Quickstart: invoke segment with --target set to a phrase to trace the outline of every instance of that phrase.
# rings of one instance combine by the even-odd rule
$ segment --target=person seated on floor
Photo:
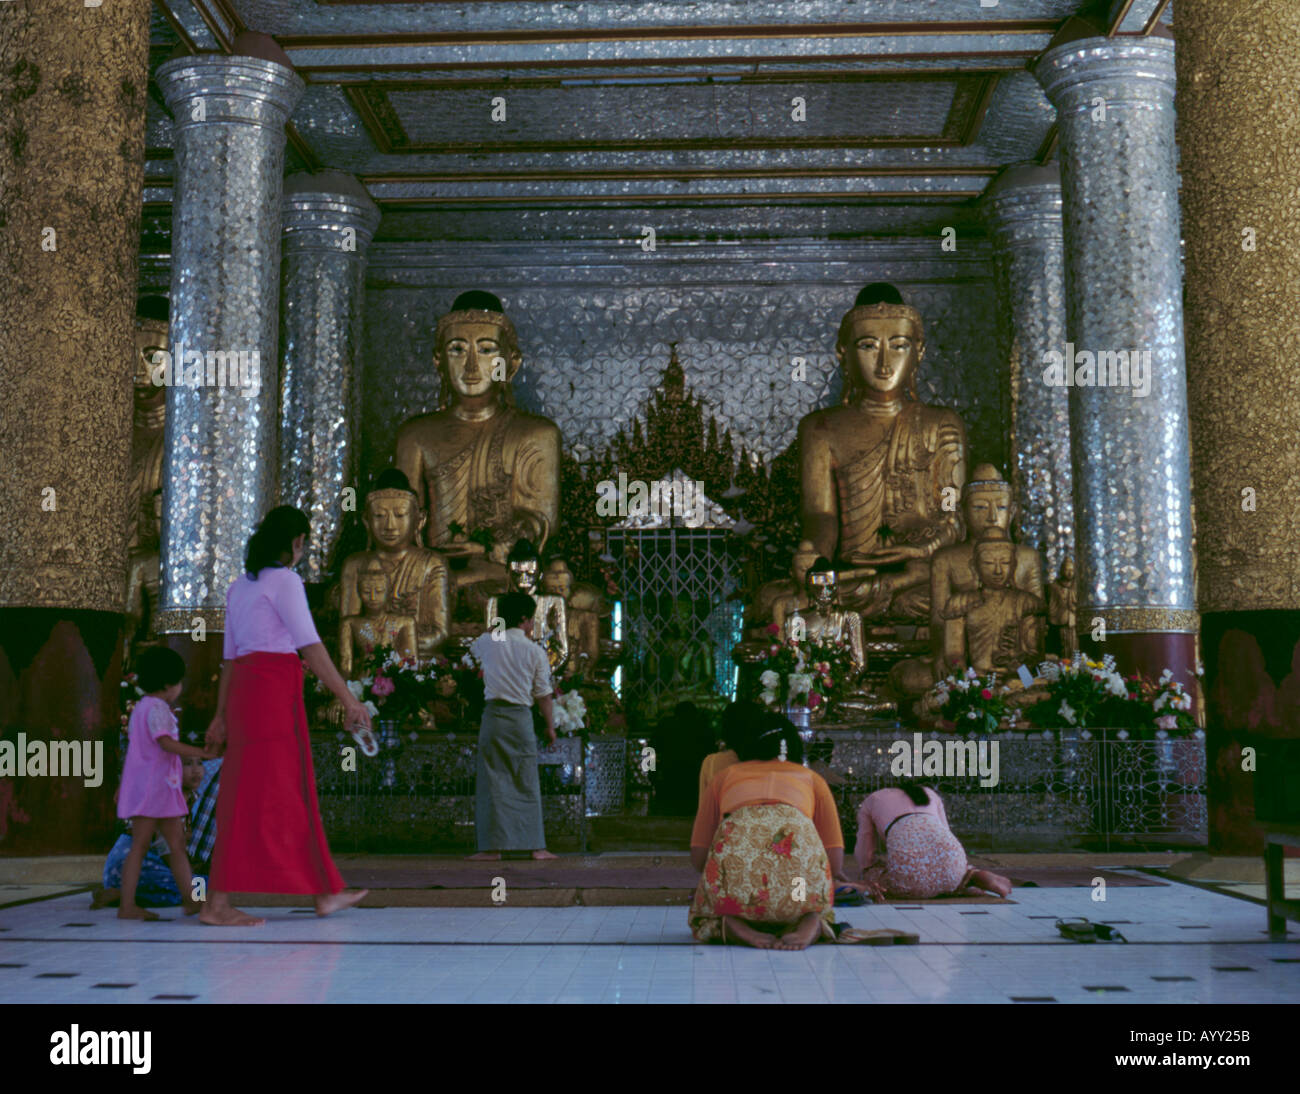
[[[858,836],[854,854],[863,880],[855,885],[879,903],[889,897],[914,900],[961,894],[971,887],[1006,897],[1013,887],[1006,877],[969,866],[963,847],[949,827],[942,800],[936,791],[913,780],[902,780],[894,787],[878,790],[863,800],[858,812]]]
[[[764,715],[764,708],[755,700],[738,700],[733,702],[722,712],[720,721],[721,749],[705,757],[700,767],[699,780],[699,801],[703,800],[706,787],[719,772],[739,761],[738,751],[745,747],[744,743],[753,735],[754,728]]]
[[[739,740],[739,762],[723,769],[705,788],[691,837],[691,863],[701,873],[688,918],[697,941],[737,941],[762,949],[801,950],[820,937],[834,941],[833,884],[843,877],[843,839],[834,799],[824,778],[802,765],[802,744],[793,723],[778,713],[764,711],[751,740]]]
[[[713,749],[715,738],[710,715],[692,702],[684,701],[676,704],[672,714],[658,723],[651,738],[656,754],[656,762],[652,777],[654,796],[651,803],[651,813],[661,816],[691,816],[697,805],[697,774],[704,759]]]
[[[222,759],[202,760],[196,757],[182,757],[182,790],[189,804],[187,848],[195,878],[202,877],[204,885],[215,833],[215,802]],[[136,893],[136,906],[143,908],[173,907],[183,904],[168,863],[169,849],[160,832],[156,834],[144,857]],[[92,909],[119,905],[122,870],[132,843],[130,820],[122,821],[125,830],[117,839],[105,860],[101,886],[92,892]],[[196,858],[196,852],[206,842],[206,858]],[[206,818],[200,823],[200,807],[206,802]]]

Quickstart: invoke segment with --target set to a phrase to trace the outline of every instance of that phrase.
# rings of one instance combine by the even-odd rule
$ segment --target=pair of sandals
[[[1127,943],[1127,939],[1115,927],[1102,923],[1094,923],[1087,919],[1081,918],[1063,919],[1057,920],[1055,925],[1062,936],[1073,941],[1084,943],[1093,943],[1099,941],[1117,941]]]

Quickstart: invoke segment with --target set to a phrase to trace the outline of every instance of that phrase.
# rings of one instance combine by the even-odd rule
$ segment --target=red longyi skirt
[[[346,888],[329,851],[320,815],[303,696],[303,669],[297,654],[253,652],[231,662],[226,711],[227,741],[216,810],[216,838],[209,887],[220,892],[304,894],[336,893]]]

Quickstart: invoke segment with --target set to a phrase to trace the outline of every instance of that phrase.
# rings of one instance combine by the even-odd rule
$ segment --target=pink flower
[[[774,655],[779,652],[779,645],[773,644],[770,651]]]
[[[381,675],[377,675],[374,679],[372,686],[372,692],[377,697],[385,697],[392,694],[395,690],[395,686],[393,682],[385,676]]]
[[[990,689],[985,688],[981,690],[981,698],[985,700],[990,700],[992,697],[992,693]]]
[[[1170,730],[1177,728],[1177,719],[1175,715],[1171,714],[1159,716],[1156,720],[1156,724],[1159,729]]]
[[[808,704],[811,709],[815,709],[821,705],[822,701],[822,696],[815,691],[810,691],[808,697]]]
[[[776,623],[771,623],[766,628],[767,633],[775,636],[780,633],[780,626]]]

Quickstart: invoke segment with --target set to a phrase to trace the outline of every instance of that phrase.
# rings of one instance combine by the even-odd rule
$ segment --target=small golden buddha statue
[[[567,616],[568,647],[571,654],[567,662],[567,674],[578,672],[590,674],[600,661],[601,618],[609,613],[599,590],[585,582],[576,582],[565,560],[555,559],[548,564],[542,576],[541,587],[543,593],[556,596],[564,603]]]
[[[781,626],[784,619],[794,611],[810,608],[812,600],[807,580],[811,568],[820,558],[811,541],[802,540],[793,554],[790,576],[766,583],[758,591],[752,615],[753,638],[765,643],[770,639],[766,629],[771,622]]]
[[[169,348],[168,303],[162,296],[142,299],[137,310],[133,372],[134,401],[131,464],[128,499],[128,531],[127,644],[147,634],[149,618],[158,605],[160,578],[159,564],[166,399],[166,386],[153,383],[158,357]]]
[[[537,592],[539,562],[537,550],[529,540],[520,539],[510,551],[507,563],[508,576],[506,592],[517,591],[525,593],[534,598],[536,605],[533,621],[532,639],[546,649],[553,673],[558,673],[569,658],[569,632],[566,605],[562,596]],[[498,625],[497,596],[493,595],[488,600],[485,621],[489,631]]]
[[[952,594],[943,612],[944,620],[960,620],[964,647],[961,660],[980,673],[1007,673],[1042,654],[1038,639],[1041,632],[1036,618],[1044,609],[1043,598],[1017,588],[1011,583],[1017,565],[1016,548],[1003,529],[990,525],[973,548],[977,582],[977,588]]]
[[[843,406],[815,411],[799,422],[803,534],[821,555],[838,560],[841,603],[868,618],[927,619],[930,613],[929,596],[930,561],[936,552],[961,540],[963,528],[955,502],[966,477],[967,443],[965,426],[954,411],[921,403],[916,393],[917,370],[926,350],[921,313],[905,304],[894,286],[878,284],[865,287],[841,323],[836,350],[844,372]]]
[[[425,520],[417,497],[402,472],[391,469],[382,472],[365,500],[363,515],[372,548],[349,556],[343,563],[340,581],[339,618],[359,616],[362,610],[359,577],[374,562],[378,562],[388,577],[389,608],[394,614],[414,618],[417,636],[417,660],[430,660],[448,636],[450,610],[448,566],[438,554],[422,546],[417,542]]]
[[[488,592],[506,582],[505,558],[516,539],[527,538],[541,551],[558,517],[560,432],[552,420],[516,409],[511,384],[522,363],[516,332],[499,299],[488,292],[464,292],[436,325],[435,352],[444,395],[440,409],[405,421],[397,433],[394,464],[405,473],[428,516],[426,545],[447,555],[452,564],[453,608],[457,621],[480,621]],[[477,538],[481,532],[491,537],[490,550]]]
[[[404,659],[419,660],[416,618],[410,615],[401,615],[390,610],[390,576],[383,563],[376,557],[371,557],[357,575],[357,590],[364,614],[344,617],[340,622],[339,669],[345,679],[351,679],[357,659],[356,654],[368,656],[379,646],[389,646]]]
[[[1051,640],[1049,651],[1063,658],[1071,658],[1077,649],[1077,589],[1075,581],[1075,568],[1073,560],[1067,557],[1062,561],[1057,579],[1048,586],[1048,622],[1051,628]]]
[[[861,617],[857,612],[841,610],[837,602],[837,577],[828,560],[819,556],[806,574],[807,604],[804,608],[794,607],[788,615],[784,614],[783,605],[777,604],[784,617],[777,620],[787,641],[830,643],[841,643],[848,646],[855,674],[859,674],[865,667],[864,643]]]

